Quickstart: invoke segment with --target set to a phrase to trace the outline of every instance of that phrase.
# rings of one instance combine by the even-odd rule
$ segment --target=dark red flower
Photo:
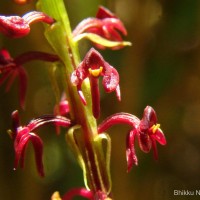
[[[95,18],[88,18],[79,23],[73,32],[73,36],[76,37],[84,33],[93,33],[102,37],[108,40],[113,41],[122,42],[123,40],[120,34],[127,35],[127,32],[121,20],[107,9],[101,6],[99,8]],[[101,48],[99,49],[103,49],[106,47],[102,44],[98,43],[98,41],[95,42],[96,47]],[[116,49],[118,49],[123,47],[125,45],[119,44],[111,48]]]
[[[51,115],[46,115],[31,121],[25,126],[21,126],[20,123],[19,118],[18,111],[14,111],[12,114],[13,127],[10,133],[11,136],[14,141],[15,158],[14,165],[14,169],[16,169],[20,161],[20,165],[22,169],[24,166],[25,151],[27,146],[29,142],[31,142],[33,146],[35,154],[35,158],[36,162],[37,170],[40,176],[44,176],[44,169],[42,160],[43,152],[43,143],[41,139],[38,135],[35,134],[36,129],[39,128],[44,125],[48,124],[52,124],[65,127],[69,127],[71,124],[70,120],[64,117]]]
[[[113,115],[109,117],[101,123],[98,127],[98,132],[101,133],[106,131],[107,129],[116,124],[127,124],[131,126],[132,127],[127,136],[126,148],[127,168],[129,172],[133,165],[137,165],[138,163],[137,157],[135,151],[135,137],[137,137],[140,149],[144,152],[147,153],[153,148],[154,158],[158,160],[158,155],[157,151],[156,142],[158,142],[162,145],[166,145],[166,140],[164,135],[161,129],[159,124],[157,124],[157,116],[153,108],[149,106],[147,106],[144,111],[143,117],[140,121],[136,116],[126,113],[118,113]]]
[[[33,23],[40,21],[51,25],[52,24],[56,21],[55,20],[49,16],[41,12],[36,11],[32,11],[25,14],[25,15],[21,17],[19,16],[0,16],[0,32],[9,37],[16,38],[18,38],[26,36],[30,31],[30,25]]]
[[[18,76],[19,82],[19,88],[20,104],[22,108],[24,108],[25,102],[25,98],[27,89],[27,85],[28,79],[26,71],[22,65],[26,63],[27,62],[34,60],[41,60],[50,62],[54,62],[59,60],[58,56],[42,52],[38,52],[32,51],[24,53],[20,55],[15,58],[12,58],[9,53],[6,49],[1,49],[0,52],[0,71],[1,75],[0,80],[0,85],[2,85],[7,79],[6,92],[8,92],[16,77],[17,78]]]
[[[83,103],[86,104],[86,102],[85,98],[81,89],[82,82],[87,78],[89,78],[91,86],[92,101],[93,113],[96,118],[98,118],[100,111],[100,97],[98,85],[98,79],[100,76],[104,76],[103,77],[102,83],[105,91],[109,93],[110,92],[116,91],[116,94],[119,101],[121,98],[120,94],[119,81],[119,75],[117,71],[117,70],[104,60],[100,53],[93,48],[91,48],[89,52],[88,52],[83,60],[79,65],[76,70],[72,73],[71,78],[71,82],[77,87],[79,95]]]

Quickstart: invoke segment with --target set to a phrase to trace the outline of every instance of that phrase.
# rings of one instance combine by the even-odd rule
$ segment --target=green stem
[[[108,194],[110,191],[111,186],[110,179],[110,173],[106,163],[103,147],[99,142],[97,146],[95,140],[98,136],[96,119],[93,116],[92,112],[90,86],[89,81],[84,81],[82,86],[82,90],[86,98],[87,102],[86,106],[81,102],[77,92],[77,88],[72,85],[70,79],[71,74],[80,62],[78,47],[77,43],[73,41],[71,29],[68,17],[63,0],[39,0],[38,5],[39,10],[54,18],[56,21],[52,26],[46,26],[46,30],[45,35],[49,43],[53,49],[60,58],[64,65],[64,71],[66,80],[66,89],[67,97],[69,101],[70,105],[70,112],[71,118],[75,125],[80,125],[81,127],[80,134],[73,133],[74,137],[74,141],[71,136],[70,142],[75,144],[71,144],[71,146],[77,146],[75,150],[79,158],[82,157],[84,167],[82,166],[86,178],[85,182],[88,183],[89,187],[94,193],[98,191],[104,192]]]

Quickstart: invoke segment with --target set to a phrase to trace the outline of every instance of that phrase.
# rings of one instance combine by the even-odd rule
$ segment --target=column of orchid
[[[121,100],[120,88],[119,84],[120,78],[116,69],[104,60],[103,56],[94,48],[101,49],[109,48],[112,50],[119,50],[124,47],[132,44],[123,40],[123,36],[127,36],[127,31],[120,19],[114,14],[104,7],[100,6],[95,17],[88,18],[79,23],[72,32],[71,29],[65,6],[62,0],[49,0],[47,1],[39,0],[37,7],[40,11],[31,11],[22,16],[0,16],[0,32],[8,37],[17,38],[27,35],[30,31],[30,25],[35,22],[39,21],[45,23],[45,35],[49,43],[54,50],[55,54],[51,54],[44,52],[36,52],[30,51],[13,58],[5,48],[0,51],[0,86],[7,80],[6,91],[9,90],[15,78],[19,78],[19,90],[20,106],[24,109],[26,92],[27,88],[28,76],[24,65],[28,62],[36,59],[43,61],[57,63],[61,66],[65,76],[65,90],[60,100],[55,107],[53,113],[35,118],[25,125],[21,125],[18,112],[17,110],[12,113],[12,119],[13,123],[12,128],[9,132],[14,143],[15,156],[14,169],[20,165],[23,169],[26,149],[29,142],[33,144],[37,169],[40,176],[44,176],[44,169],[42,160],[43,150],[43,143],[40,137],[36,133],[37,129],[48,124],[54,124],[58,134],[60,127],[67,128],[66,140],[71,149],[76,157],[79,164],[83,171],[85,187],[78,188],[73,188],[61,197],[59,193],[55,192],[52,196],[52,200],[62,199],[67,200],[72,199],[77,195],[82,196],[88,199],[99,200],[112,199],[111,188],[110,165],[111,138],[105,133],[110,127],[116,124],[126,124],[130,126],[130,130],[127,135],[126,140],[126,149],[127,169],[128,173],[134,165],[138,165],[138,160],[135,151],[135,140],[137,139],[140,149],[147,154],[153,148],[154,159],[158,158],[156,142],[165,145],[166,141],[165,137],[157,121],[157,116],[155,110],[150,106],[146,106],[141,120],[134,115],[127,113],[117,113],[110,116],[98,125],[96,119],[99,118],[101,109],[100,104],[99,79],[102,76],[102,85],[106,93],[115,92],[118,100]],[[94,47],[89,50],[81,61],[78,49],[78,42],[82,39],[89,39],[92,43]],[[107,142],[106,150],[103,147],[102,140]],[[16,3],[26,3],[26,1],[15,0]]]

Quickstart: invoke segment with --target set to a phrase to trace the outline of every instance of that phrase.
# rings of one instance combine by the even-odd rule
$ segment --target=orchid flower
[[[118,100],[122,100],[121,99],[119,84],[119,75],[117,71],[117,70],[104,60],[100,53],[93,48],[91,48],[89,52],[88,52],[83,60],[79,65],[76,70],[72,73],[71,77],[71,81],[73,85],[77,86],[77,89],[80,97],[83,103],[86,105],[86,100],[83,93],[81,89],[82,82],[88,77],[91,85],[92,104],[93,114],[95,118],[98,118],[100,113],[100,97],[98,85],[98,78],[103,75],[103,79],[102,83],[105,91],[108,93],[115,91],[117,96]]]
[[[14,38],[18,38],[23,37],[29,34],[30,30],[30,25],[33,23],[41,21],[43,22],[51,25],[52,24],[56,21],[55,20],[47,15],[41,12],[33,11],[31,11],[22,16],[23,17],[17,16],[0,16],[0,32],[9,37]]]
[[[89,18],[85,19],[79,23],[73,32],[74,40],[77,41],[83,38],[87,38],[91,40],[95,45],[96,47],[101,49],[105,49],[105,47],[109,47],[113,49],[118,49],[131,44],[128,42],[123,42],[122,36],[120,34],[124,35],[128,35],[126,29],[120,19],[116,16],[110,11],[102,6],[100,6],[98,10],[95,18]]]
[[[26,95],[28,78],[27,73],[25,69],[22,65],[26,63],[27,62],[34,60],[39,60],[51,62],[54,62],[59,60],[58,56],[55,55],[42,52],[38,52],[34,51],[27,52],[20,55],[15,58],[12,58],[9,53],[6,49],[1,49],[0,52],[0,70],[1,74],[0,81],[0,85],[1,85],[7,80],[6,92],[8,92],[16,77],[18,77],[19,81],[19,92],[20,104],[22,108],[24,108],[25,102],[25,97]]]
[[[61,116],[47,115],[31,120],[26,126],[21,126],[20,123],[18,111],[14,111],[12,114],[13,127],[12,130],[9,130],[11,137],[14,141],[15,158],[14,165],[14,169],[16,169],[20,161],[20,165],[22,169],[24,166],[25,151],[28,144],[30,141],[33,145],[33,149],[34,148],[37,170],[40,176],[44,176],[44,169],[42,160],[43,150],[43,143],[41,139],[38,135],[35,134],[36,129],[37,129],[44,125],[48,124],[52,124],[64,127],[69,127],[71,124],[70,120],[66,118]]]
[[[127,165],[128,163],[128,165],[127,169],[129,172],[133,165],[138,165],[138,160],[135,151],[135,140],[137,137],[139,145],[139,146],[142,151],[146,153],[147,153],[153,148],[154,158],[158,160],[158,154],[157,149],[156,142],[160,143],[162,145],[166,145],[166,140],[164,135],[161,129],[160,128],[160,124],[157,123],[157,116],[155,111],[152,107],[148,106],[144,109],[144,112],[143,117],[140,121],[136,116],[126,113],[118,113],[113,115],[109,117],[105,120],[98,126],[98,130],[99,134],[100,134],[105,131],[112,126],[116,124],[126,124],[132,127],[127,136],[126,151]]]

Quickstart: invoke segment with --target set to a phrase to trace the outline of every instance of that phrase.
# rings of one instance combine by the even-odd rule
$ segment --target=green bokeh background
[[[106,6],[121,18],[128,30],[127,40],[131,41],[133,45],[117,51],[106,50],[102,53],[107,61],[117,68],[120,74],[120,83],[122,95],[122,102],[117,102],[114,94],[106,94],[102,90],[101,113],[100,122],[107,116],[116,112],[129,112],[141,117],[145,106],[150,105],[156,110],[161,127],[166,136],[168,144],[164,147],[158,146],[159,154],[159,161],[155,162],[151,154],[143,154],[136,144],[136,150],[139,161],[139,166],[133,168],[129,174],[126,173],[125,142],[128,127],[116,126],[109,130],[112,140],[112,153],[111,166],[114,200],[133,200],[156,199],[160,200],[177,199],[199,199],[200,196],[173,196],[174,190],[188,190],[193,191],[200,190],[200,13],[200,0],[178,0],[174,1],[160,0],[104,0],[100,1],[88,0],[65,0],[71,23],[73,29],[78,22],[87,17],[94,16],[99,4]],[[17,80],[8,94],[4,92],[5,85],[0,87],[0,199],[9,200],[43,200],[50,199],[51,194],[57,189],[62,195],[70,188],[83,185],[82,173],[65,142],[64,135],[64,130],[58,138],[53,127],[41,128],[39,133],[44,141],[44,158],[46,177],[41,179],[36,172],[31,144],[27,151],[26,161],[24,170],[13,171],[14,152],[12,142],[6,132],[11,126],[10,114],[14,110],[19,109],[22,123],[24,124],[34,117],[52,112],[55,101],[55,97],[52,90],[48,72],[48,65],[37,61],[25,65],[29,75],[28,91],[25,111],[19,108]],[[39,23],[31,26],[31,34],[24,38],[15,40],[0,35],[0,46],[8,49],[13,57],[29,50],[40,50],[50,52],[51,50],[43,34],[43,25]],[[13,14],[22,15],[26,12],[34,9],[34,2],[24,6],[15,5],[11,0],[1,0],[0,11],[1,15],[9,15]],[[92,45],[84,40],[81,44],[81,55],[84,56],[84,52]]]

